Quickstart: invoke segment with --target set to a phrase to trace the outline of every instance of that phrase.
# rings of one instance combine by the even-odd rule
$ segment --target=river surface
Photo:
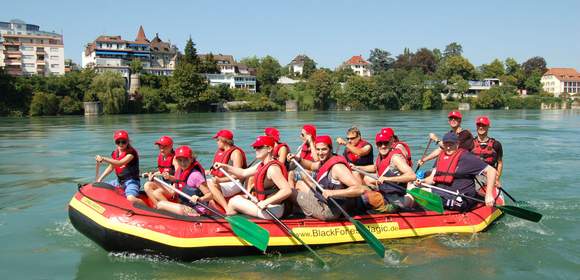
[[[343,135],[350,126],[357,125],[368,139],[382,126],[392,126],[401,138],[410,144],[415,160],[421,154],[426,144],[429,131],[441,135],[448,129],[445,111],[425,112],[240,113],[171,115],[142,115],[83,117],[0,118],[0,274],[2,279],[165,279],[218,278],[261,279],[266,277],[303,278],[431,279],[580,279],[580,115],[580,111],[513,111],[469,111],[464,113],[464,127],[474,131],[474,117],[487,113],[492,119],[491,135],[502,142],[504,150],[504,186],[516,199],[525,201],[545,217],[539,224],[505,215],[487,231],[475,234],[456,234],[384,241],[392,258],[379,259],[366,244],[333,246],[317,250],[332,268],[327,271],[317,267],[307,252],[291,254],[212,259],[183,263],[156,257],[119,253],[108,253],[76,231],[68,220],[67,205],[76,190],[76,184],[93,180],[95,173],[94,154],[110,154],[114,147],[112,136],[114,129],[128,129],[134,146],[140,151],[142,171],[155,166],[157,149],[152,143],[162,135],[171,135],[177,144],[191,145],[204,166],[208,167],[216,147],[211,137],[220,128],[234,129],[236,143],[249,151],[252,140],[268,125],[281,129],[282,138],[294,148],[299,144],[299,129],[303,123],[316,123],[320,134]]]

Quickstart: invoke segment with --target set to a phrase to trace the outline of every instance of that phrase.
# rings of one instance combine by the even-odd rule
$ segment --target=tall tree
[[[443,53],[444,57],[446,58],[454,56],[461,56],[463,51],[462,47],[459,43],[455,42],[451,42],[453,43],[448,44],[445,49]]]
[[[260,60],[259,58],[255,56],[250,56],[252,57],[246,57],[240,60],[240,63],[245,65],[249,67],[257,69],[260,65]]]
[[[201,73],[205,73],[212,74],[219,73],[219,70],[217,66],[217,62],[214,57],[214,56],[211,52],[201,60],[199,71]]]
[[[414,54],[408,49],[410,48],[404,48],[403,53],[397,56],[397,58],[395,62],[394,63],[393,67],[399,69],[410,70],[413,68],[412,59]]]
[[[546,62],[544,58],[542,57],[536,56],[529,59],[522,64],[522,69],[523,69],[526,76],[531,76],[532,72],[536,70],[541,74],[545,73],[547,71]]]
[[[322,70],[317,70],[309,77],[307,84],[308,88],[314,92],[314,105],[316,109],[321,110],[327,110],[330,102],[331,97],[336,88],[337,85],[334,81],[332,75],[328,71]]]
[[[302,77],[308,79],[316,70],[316,65],[317,65],[315,61],[309,57],[305,55],[304,57],[304,61]]]
[[[426,74],[430,74],[435,72],[437,68],[437,60],[435,56],[432,51],[426,48],[420,48],[411,58],[411,66],[414,68],[418,68],[422,70]]]
[[[490,64],[484,64],[480,66],[480,70],[483,77],[484,78],[497,78],[502,77],[505,73],[505,71],[503,63],[498,59],[494,59]]]
[[[178,63],[170,80],[169,90],[173,93],[173,97],[177,102],[177,109],[184,112],[190,112],[199,109],[199,95],[206,89],[207,85],[204,77],[197,72],[197,68],[191,63]]]
[[[514,58],[513,58],[510,57],[505,60],[506,72],[507,75],[515,75],[516,73],[521,67],[518,63]]]
[[[184,54],[182,58],[183,62],[185,63],[189,63],[193,65],[197,68],[200,64],[200,60],[197,54],[197,50],[195,47],[195,45],[190,37],[187,41],[184,50]]]
[[[260,63],[257,69],[257,81],[263,86],[271,86],[276,84],[281,74],[280,65],[278,61],[273,57],[268,55],[260,59]]]
[[[90,87],[90,92],[97,97],[102,104],[104,113],[109,114],[117,114],[125,112],[127,100],[127,96],[125,86],[125,81],[121,74],[117,72],[107,71],[94,77]]]
[[[378,74],[378,73],[389,70],[393,65],[395,61],[395,60],[392,56],[391,58],[391,53],[385,50],[377,48],[370,50],[369,61],[371,64],[371,68],[373,72]]]
[[[473,65],[465,58],[457,55],[458,56],[452,56],[445,58],[441,64],[438,69],[438,73],[439,77],[443,80],[447,79],[447,80],[456,75],[460,76],[466,80],[472,79],[474,77],[475,69]]]

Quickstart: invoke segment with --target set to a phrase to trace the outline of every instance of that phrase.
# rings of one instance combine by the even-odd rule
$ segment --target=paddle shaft
[[[424,183],[421,183],[421,185],[447,193],[454,195],[459,196],[479,202],[484,203],[485,203],[485,201],[480,199],[465,195],[458,192],[454,192],[449,190],[432,185]]]
[[[157,177],[155,177],[153,179],[164,187],[173,191],[174,192],[191,201],[193,198],[180,190],[174,187],[161,179]],[[222,214],[216,210],[210,207],[209,206],[199,202],[196,202],[195,205],[198,205],[213,213],[214,214],[219,217],[225,219],[226,217]]]
[[[518,203],[518,201],[514,198],[506,191],[505,190],[503,187],[500,187],[499,190],[504,193],[513,201],[511,202]],[[483,183],[476,178],[475,179],[476,183],[481,187],[483,187]]]
[[[432,142],[432,139],[430,138],[426,147],[422,155],[421,160],[421,162],[424,158]],[[417,166],[415,170],[415,174],[418,171],[421,166],[422,165],[417,164]]]
[[[307,244],[298,236],[285,224],[279,219],[267,208],[262,209],[270,216],[289,234],[296,239],[310,251],[314,254],[317,259],[324,265],[326,266],[326,262]],[[247,190],[235,179],[227,172],[222,168],[218,170],[224,174],[224,175],[247,195],[253,203],[257,205],[258,199],[254,196]]]

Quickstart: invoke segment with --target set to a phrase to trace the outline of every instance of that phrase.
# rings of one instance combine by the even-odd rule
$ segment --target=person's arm
[[[487,182],[485,183],[487,184],[486,188],[485,203],[488,206],[493,206],[495,201],[493,193],[493,189],[495,186],[497,171],[492,167],[488,165],[483,171],[486,175]]]
[[[395,155],[392,159],[396,167],[402,174],[398,176],[389,177],[383,176],[380,177],[379,180],[382,183],[386,182],[399,183],[405,183],[414,181],[417,177],[411,167],[409,167],[404,158],[399,155]]]
[[[222,168],[227,172],[233,177],[243,179],[253,175],[257,172],[258,165],[255,165],[246,169],[229,165],[222,163],[214,163],[213,169],[217,169]],[[229,180],[226,176],[225,178],[229,181]]]
[[[236,149],[236,150],[232,152],[231,157],[232,166],[240,168],[244,167],[243,166],[243,159],[242,152],[238,149]]]
[[[97,182],[102,182],[102,180],[110,174],[113,170],[114,169],[112,165],[110,163],[107,167],[99,177],[96,181]]]
[[[278,160],[280,163],[285,164],[286,162],[286,158],[289,152],[287,147],[285,146],[284,146],[279,149]]]
[[[436,168],[433,168],[433,169],[428,177],[423,180],[424,183],[432,185],[434,184],[434,177],[436,173]]]
[[[365,156],[369,154],[372,148],[370,144],[368,145],[362,146],[364,147],[359,148],[352,144],[348,143],[345,146],[350,152],[360,157]]]
[[[493,147],[496,151],[498,159],[497,163],[497,181],[499,182],[501,176],[503,172],[503,149],[501,144],[499,141],[495,141],[495,143],[496,147]]]
[[[126,156],[119,160],[117,160],[110,158],[106,157],[102,157],[102,161],[106,162],[116,167],[122,166],[126,164],[131,161],[134,157],[134,155],[132,154],[127,154]]]
[[[319,158],[317,153],[316,152],[315,142],[312,136],[313,135],[307,135],[307,146],[308,144],[310,148],[310,152],[312,156],[313,161],[317,162],[320,161],[320,158]]]
[[[330,171],[333,178],[339,181],[348,187],[346,189],[332,190],[324,190],[323,195],[326,197],[346,197],[344,198],[353,197],[357,197],[363,194],[366,187],[360,185],[358,181],[351,172],[345,165],[341,164],[335,164]]]
[[[425,158],[418,160],[418,165],[422,165],[421,166],[426,162],[431,160],[439,156],[439,155],[442,151],[442,149],[441,148],[437,148],[427,156]]]
[[[279,204],[290,196],[292,192],[292,188],[289,183],[283,175],[281,170],[278,166],[272,165],[268,170],[266,175],[269,179],[273,181],[273,182],[278,188],[280,190],[273,195],[258,203],[258,208],[263,209],[271,204]]]
[[[375,173],[376,171],[376,166],[373,164],[369,165],[363,166],[355,166],[354,168],[370,173]],[[355,165],[351,164],[351,168],[352,167]]]

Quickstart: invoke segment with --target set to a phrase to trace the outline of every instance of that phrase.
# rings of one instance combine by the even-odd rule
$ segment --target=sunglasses
[[[354,136],[356,137],[347,137],[348,140],[353,140],[357,138],[359,136]]]
[[[460,118],[452,117],[451,117],[447,119],[449,120],[447,121],[452,121],[453,120],[458,121],[462,120]]]
[[[379,147],[383,147],[382,146],[388,147],[388,143],[390,142],[378,142],[375,144]]]
[[[252,147],[255,149],[253,150],[257,150],[255,151],[263,149],[267,146],[260,146],[256,147]]]
[[[119,140],[114,142],[118,145],[122,145],[127,144],[127,141],[123,140]]]

